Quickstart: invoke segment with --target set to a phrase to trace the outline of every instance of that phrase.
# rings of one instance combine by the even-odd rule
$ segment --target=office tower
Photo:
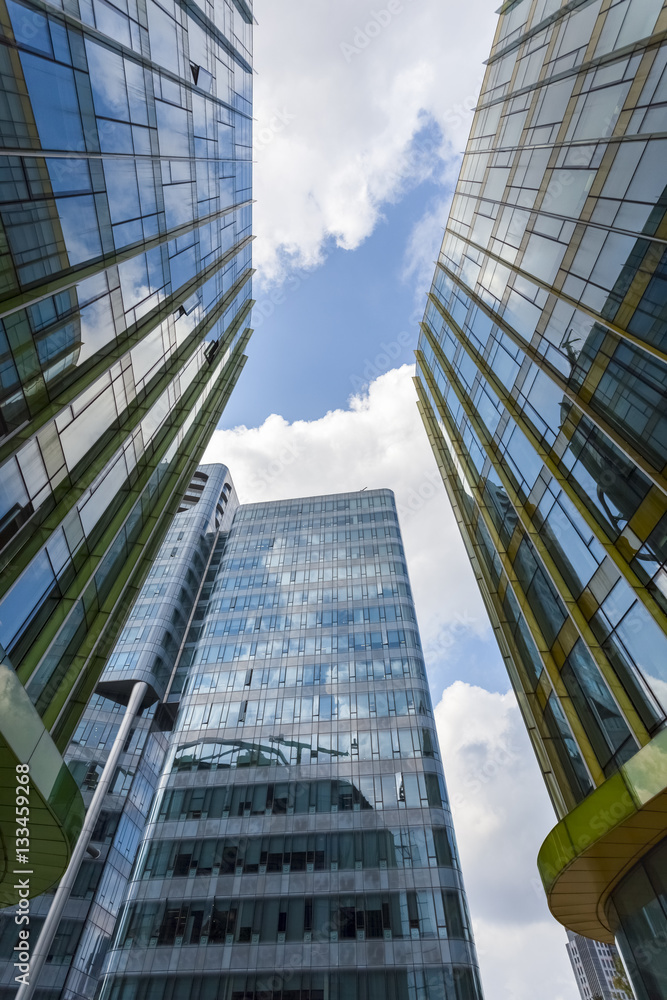
[[[373,491],[239,506],[228,539],[218,541],[165,706],[178,713],[162,776],[107,963],[99,997],[116,1000],[293,997],[303,1000],[359,1000],[379,996],[394,1000],[479,1000],[481,992],[427,683],[394,501],[389,490]]]
[[[14,761],[30,763],[32,894],[48,889],[63,872],[82,819],[82,802],[65,769],[54,766],[75,730],[128,611],[243,366],[251,302],[251,10],[247,0],[204,0],[198,5],[130,1],[115,6],[105,0],[6,0],[1,9],[2,279],[0,286],[0,628],[2,692],[11,707],[0,719],[3,759],[1,831],[10,856],[0,859],[0,906],[17,901],[7,862],[14,862]]]
[[[582,1000],[634,1000],[629,985],[625,989],[621,984],[623,975],[618,952],[614,946],[595,941],[567,930],[568,942],[566,946]]]
[[[667,616],[665,463],[667,459],[665,283],[665,141],[663,135],[667,13],[659,0],[559,3],[555,0],[521,0],[503,6],[421,328],[416,381],[421,412],[559,820],[540,851],[539,864],[551,911],[568,929],[610,944],[616,935],[639,1000],[667,997],[667,949],[654,944],[667,940],[665,806],[667,791]]]
[[[197,469],[99,682],[64,757],[88,807],[117,734],[131,688],[138,681],[147,682],[149,690],[130,733],[95,822],[91,844],[101,855],[97,858],[86,857],[78,871],[44,967],[36,982],[41,1000],[92,1000],[95,991],[168,746],[170,717],[160,704],[172,674],[184,636],[206,574],[214,543],[228,531],[238,503],[227,467],[206,465]],[[16,906],[0,913],[0,998],[12,1000],[17,987],[14,949],[20,928],[14,922]],[[45,917],[54,900],[51,893],[31,902],[30,929],[33,952]]]

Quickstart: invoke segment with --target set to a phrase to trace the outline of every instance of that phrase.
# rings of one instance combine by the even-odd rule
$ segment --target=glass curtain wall
[[[0,641],[20,685],[13,697],[32,721],[35,747],[45,729],[62,753],[73,733],[139,587],[244,364],[251,306],[252,8],[245,0],[203,0],[198,5],[162,0],[53,0],[1,0],[0,11],[2,95],[0,177]],[[34,757],[33,780],[45,803],[49,795],[49,779]],[[6,752],[19,754],[20,739],[3,724]],[[62,841],[62,824],[57,822],[43,843]],[[45,825],[54,808],[44,806]]]
[[[421,412],[464,537],[561,824],[542,850],[540,864],[552,911],[571,929],[610,943],[618,933],[641,1000],[667,997],[666,952],[637,952],[643,931],[624,932],[628,904],[639,924],[667,940],[664,887],[654,881],[620,911],[607,903],[616,881],[665,833],[664,821],[645,819],[667,791],[667,744],[664,732],[667,703],[667,336],[666,119],[667,107],[667,13],[660,0],[519,1],[503,5],[421,328],[416,379]],[[580,894],[592,865],[596,874],[584,900]],[[623,820],[626,839],[613,829]]]
[[[164,770],[105,969],[100,997],[199,1000],[258,1000],[265,997],[356,1000],[384,996],[397,1000],[481,1000],[477,964],[403,548],[392,493],[376,491],[240,506],[227,539],[219,541],[166,703],[179,708]]]
[[[87,806],[92,798],[120,726],[130,690],[137,681],[145,681],[150,688],[139,718],[128,736],[90,842],[100,856],[86,857],[81,866],[45,965],[39,977],[36,995],[43,1000],[92,1000],[95,992],[169,744],[170,715],[160,703],[175,665],[185,632],[207,572],[213,547],[221,533],[228,531],[238,502],[227,468],[221,465],[205,465],[197,469],[99,682],[66,752],[65,760]],[[20,928],[15,923],[16,906],[0,913],[0,1000],[12,1000],[16,993],[15,949]],[[30,938],[33,949],[54,896],[47,893],[30,903]]]

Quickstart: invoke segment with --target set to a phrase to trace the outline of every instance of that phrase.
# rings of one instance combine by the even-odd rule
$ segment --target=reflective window
[[[667,936],[667,885],[664,877],[667,866],[667,846],[663,843],[645,856],[619,884],[612,893],[608,905],[607,912],[618,941],[620,950],[632,976],[633,985],[641,984],[645,997],[659,996],[667,985],[667,953],[659,946],[650,951],[650,961],[646,961],[648,943],[656,943]]]
[[[344,779],[314,781],[246,784],[241,783],[213,788],[172,789],[165,791],[160,806],[160,820],[203,818],[225,818],[232,816],[350,811],[390,808],[442,808],[447,799],[442,778],[436,773],[403,773],[398,772],[364,779],[364,787]]]
[[[551,694],[544,713],[544,718],[551,740],[552,745],[563,770],[571,793],[576,801],[580,801],[593,790],[593,785],[586,767],[563,710],[555,694]]]
[[[638,750],[638,745],[633,737],[595,663],[581,640],[578,640],[566,661],[561,674],[566,687],[600,763],[606,774],[612,773]]]
[[[73,69],[24,51],[21,55],[21,62],[42,147],[48,150],[86,150]]]
[[[519,546],[514,563],[514,568],[518,579],[528,599],[531,609],[549,646],[553,643],[567,616],[565,608],[554,586],[539,563],[532,544],[528,539],[524,538]]]
[[[266,943],[292,941],[322,941],[451,938],[470,939],[470,932],[459,892],[455,888],[437,891],[424,890],[366,895],[327,896],[248,899],[180,900],[131,904],[124,915],[122,929],[114,942],[117,947],[171,946]]]
[[[146,878],[172,878],[224,874],[258,874],[276,872],[318,871],[369,868],[451,867],[453,863],[452,834],[449,828],[440,827],[425,829],[408,827],[402,829],[343,833],[328,833],[288,836],[269,836],[262,838],[226,838],[218,840],[153,841],[136,876]]]
[[[408,970],[397,968],[390,972],[357,970],[332,972],[299,972],[274,973],[271,981],[274,990],[298,992],[299,1000],[363,1000],[381,998],[388,1000],[410,1000],[417,996],[422,1000],[481,1000],[481,987],[476,970],[467,966],[454,965],[445,967]],[[240,996],[247,1000],[261,1000],[265,992],[266,976],[262,974],[239,974],[222,976],[218,975],[181,977],[154,975],[143,977],[115,977],[110,984],[108,997],[112,1000],[169,1000],[177,988],[179,1000],[237,1000]]]

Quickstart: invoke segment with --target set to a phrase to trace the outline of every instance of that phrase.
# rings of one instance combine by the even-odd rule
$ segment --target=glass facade
[[[172,674],[187,626],[205,578],[213,545],[229,529],[238,501],[226,466],[204,466],[197,469],[106,667],[65,754],[66,763],[88,807],[121,723],[130,687],[138,681],[148,682],[150,693],[124,747],[90,841],[100,856],[83,860],[45,965],[37,981],[37,996],[43,1000],[93,1000],[169,743],[169,730],[173,721],[160,703]],[[19,931],[14,906],[0,914],[0,999],[12,1000],[16,991],[14,960]],[[54,895],[45,893],[30,906],[30,931],[33,949]]]
[[[1,4],[0,185],[0,643],[28,696],[21,708],[63,751],[74,732],[133,601],[242,368],[251,307],[252,9],[247,0],[202,0],[197,4],[98,0],[8,1]],[[16,737],[1,725],[5,748],[23,761]],[[68,839],[57,822],[48,836],[68,853]],[[48,801],[48,775],[40,776],[36,756],[32,776]]]
[[[667,714],[667,391],[665,171],[667,104],[667,13],[660,0],[575,1],[521,0],[503,5],[421,328],[416,379],[420,408],[558,816],[566,826],[573,809],[581,817],[623,784],[640,749],[654,746],[661,801],[667,789],[667,757],[659,737]],[[627,865],[656,841],[655,825],[636,822],[628,849],[597,875],[599,891],[589,907],[574,899],[556,915],[573,930],[611,942],[618,924],[604,913],[604,901]],[[628,953],[639,1000],[667,997],[635,957]],[[586,841],[572,844],[577,857],[599,845],[609,831],[591,822]],[[638,812],[648,806],[639,791],[633,800]],[[563,872],[573,859],[566,852],[557,860]]]
[[[105,967],[101,998],[265,998],[364,1000],[386,996],[401,1000],[481,1000],[478,970],[421,649],[393,494],[375,491],[239,506],[228,536],[217,541],[165,705],[177,714],[162,774]]]
[[[634,957],[633,967],[640,971],[649,996],[660,996],[667,993],[667,845],[664,841],[646,855],[614,888],[607,906],[609,918],[615,928],[624,951]]]

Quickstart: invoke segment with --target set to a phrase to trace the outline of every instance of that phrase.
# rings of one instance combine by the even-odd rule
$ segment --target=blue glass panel
[[[78,100],[73,71],[67,67],[28,53],[21,52],[21,61],[32,108],[42,147],[46,149],[85,150],[85,145]]]

